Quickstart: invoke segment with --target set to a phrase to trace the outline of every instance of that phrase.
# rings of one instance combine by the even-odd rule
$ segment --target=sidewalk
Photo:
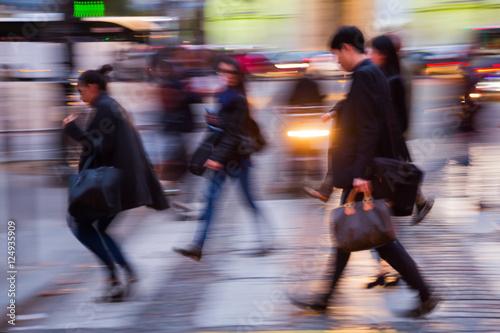
[[[240,202],[238,187],[233,185],[226,193],[201,262],[197,263],[172,252],[171,246],[182,246],[190,241],[196,226],[195,221],[177,221],[172,211],[157,212],[144,208],[129,211],[112,228],[112,232],[122,243],[124,251],[139,271],[140,280],[135,294],[128,303],[98,304],[91,300],[102,288],[103,273],[94,256],[82,247],[68,230],[64,222],[65,189],[42,188],[38,194],[38,212],[47,218],[35,221],[37,236],[30,234],[34,229],[24,229],[17,242],[36,241],[36,265],[19,266],[18,285],[20,295],[16,298],[18,321],[15,329],[30,332],[203,332],[324,332],[496,332],[500,324],[500,245],[500,209],[479,210],[479,200],[495,198],[496,170],[494,163],[499,147],[495,144],[480,143],[463,145],[455,142],[448,142],[437,147],[421,165],[427,171],[424,187],[424,194],[436,197],[436,204],[426,220],[420,225],[411,227],[408,218],[393,219],[398,228],[398,237],[417,263],[425,277],[444,299],[439,308],[425,319],[411,320],[402,317],[402,312],[414,307],[417,295],[402,283],[395,289],[364,289],[365,284],[376,274],[376,264],[369,251],[354,253],[335,294],[328,315],[314,315],[300,311],[287,301],[287,294],[309,295],[324,283],[321,279],[330,250],[329,212],[338,205],[338,191],[327,205],[310,198],[279,200],[265,200],[259,202],[273,224],[276,240],[273,254],[263,257],[251,257],[248,252],[257,246],[254,227],[249,213]],[[6,284],[2,280],[0,286],[4,291]],[[21,177],[15,185],[22,186]]]
[[[328,255],[329,233],[324,208],[331,209],[335,204],[326,206],[309,199],[304,199],[260,202],[266,208],[279,213],[280,218],[274,218],[277,242],[275,254],[265,257],[251,257],[246,254],[254,245],[250,223],[232,224],[234,220],[245,221],[245,212],[235,211],[236,215],[222,217],[207,247],[206,254],[199,264],[170,252],[170,246],[182,246],[191,239],[196,223],[172,221],[170,214],[141,212],[145,216],[139,227],[122,224],[115,229],[130,228],[131,235],[122,243],[125,251],[138,268],[141,279],[132,302],[100,304],[91,301],[100,285],[102,270],[93,266],[95,259],[87,252],[79,261],[87,266],[68,267],[57,276],[52,270],[53,281],[65,276],[69,279],[77,277],[82,281],[71,286],[74,292],[56,294],[52,297],[37,297],[28,301],[19,311],[19,315],[32,315],[43,319],[18,322],[17,328],[30,328],[33,332],[62,331],[70,328],[95,332],[104,331],[123,332],[129,330],[136,332],[236,332],[310,330],[326,330],[333,327],[351,332],[369,327],[374,331],[407,332],[493,332],[499,323],[500,298],[497,279],[500,269],[497,262],[492,260],[498,253],[483,250],[500,237],[490,230],[482,236],[470,233],[475,219],[462,199],[454,202],[463,209],[452,214],[463,216],[458,226],[447,214],[451,200],[438,201],[428,220],[420,226],[411,227],[401,218],[398,222],[400,239],[417,262],[427,278],[439,291],[445,300],[438,310],[425,320],[412,321],[401,317],[401,311],[413,307],[415,294],[403,284],[395,289],[363,289],[377,270],[369,252],[354,253],[332,302],[329,315],[320,316],[304,313],[290,305],[286,298],[287,293],[310,294],[321,282],[319,278]],[[42,285],[40,291],[54,291],[68,289],[68,285]],[[66,248],[82,249],[79,243]],[[32,282],[39,275],[32,274]]]

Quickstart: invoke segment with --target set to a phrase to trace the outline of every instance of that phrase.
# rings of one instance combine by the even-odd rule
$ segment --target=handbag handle
[[[352,189],[348,196],[348,197],[344,206],[345,208],[345,214],[347,215],[351,215],[355,214],[356,210],[355,207],[355,201],[356,195],[361,192],[357,189],[356,188]],[[371,190],[365,190],[367,191],[363,191],[363,210],[368,211],[373,209],[374,207],[373,197],[372,192]]]

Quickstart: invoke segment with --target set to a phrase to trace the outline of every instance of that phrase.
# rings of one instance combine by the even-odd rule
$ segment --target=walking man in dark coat
[[[396,158],[391,139],[401,134],[394,119],[388,85],[384,75],[379,68],[370,61],[365,54],[364,45],[364,38],[360,30],[353,26],[343,26],[337,32],[331,42],[332,53],[336,55],[341,66],[347,71],[352,72],[352,83],[351,88],[337,115],[335,139],[332,146],[331,170],[334,186],[343,189],[341,204],[344,204],[349,193],[353,190],[360,192],[372,191],[372,171],[375,157]],[[411,288],[418,290],[421,303],[408,314],[412,317],[418,317],[430,312],[436,307],[438,300],[425,283],[415,263],[400,243],[396,240],[375,249],[382,258],[398,271]],[[327,308],[329,299],[335,288],[350,257],[350,253],[335,249],[330,261],[333,273],[326,276],[329,281],[327,291],[308,302],[292,299],[293,303],[300,307],[324,312]],[[375,198],[382,196],[376,190],[373,194]]]

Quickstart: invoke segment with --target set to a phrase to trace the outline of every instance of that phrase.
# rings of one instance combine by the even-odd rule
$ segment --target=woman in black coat
[[[385,75],[389,84],[391,100],[392,104],[401,133],[405,133],[408,127],[408,113],[406,101],[406,93],[401,76],[400,63],[396,48],[393,42],[389,36],[383,35],[372,40],[372,52],[370,56],[372,62],[379,66]],[[418,224],[424,219],[434,204],[434,200],[430,198],[426,198],[419,188],[415,203],[417,212],[413,219],[413,224]],[[400,160],[410,161],[411,157],[408,150],[403,136],[399,134],[395,139],[396,152],[397,156]]]
[[[78,81],[78,89],[81,95],[81,100],[87,103],[96,110],[95,115],[86,129],[81,129],[75,122],[77,117],[74,113],[63,120],[64,133],[81,143],[83,147],[79,163],[79,172],[89,157],[93,155],[95,149],[99,149],[89,168],[97,168],[103,166],[111,166],[121,170],[120,186],[121,210],[125,210],[146,205],[158,210],[168,209],[168,203],[146,156],[139,136],[128,114],[117,101],[110,97],[106,91],[107,83],[104,75],[112,69],[108,64],[99,70],[89,70],[81,74]],[[102,301],[111,301],[121,298],[131,283],[137,281],[137,277],[116,243],[105,231],[116,215],[96,220],[68,215],[68,224],[78,240],[90,250],[95,253],[108,269],[108,284]],[[115,263],[124,269],[127,281],[124,285],[119,281],[117,269]],[[99,147],[94,147],[96,140],[100,141]]]
[[[408,113],[406,99],[406,93],[400,71],[400,63],[396,48],[393,42],[389,36],[384,35],[373,38],[372,45],[372,49],[370,55],[370,60],[380,68],[386,77],[389,87],[392,106],[392,110],[396,116],[392,119],[396,119],[401,133],[405,133],[408,127]],[[427,199],[419,189],[417,193],[416,201],[417,213],[413,220],[415,224],[420,223],[433,206],[434,201],[431,199]],[[411,158],[402,134],[394,137],[397,158],[409,162]],[[387,272],[383,265],[379,265],[380,271],[376,279],[372,283],[368,284],[368,289],[377,285],[388,286],[394,285],[398,282],[398,278],[390,282],[386,281]]]

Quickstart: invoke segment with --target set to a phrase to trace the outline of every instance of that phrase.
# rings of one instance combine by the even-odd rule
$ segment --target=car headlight
[[[299,130],[297,131],[288,131],[287,134],[288,137],[309,138],[314,137],[324,137],[330,135],[329,130]]]

